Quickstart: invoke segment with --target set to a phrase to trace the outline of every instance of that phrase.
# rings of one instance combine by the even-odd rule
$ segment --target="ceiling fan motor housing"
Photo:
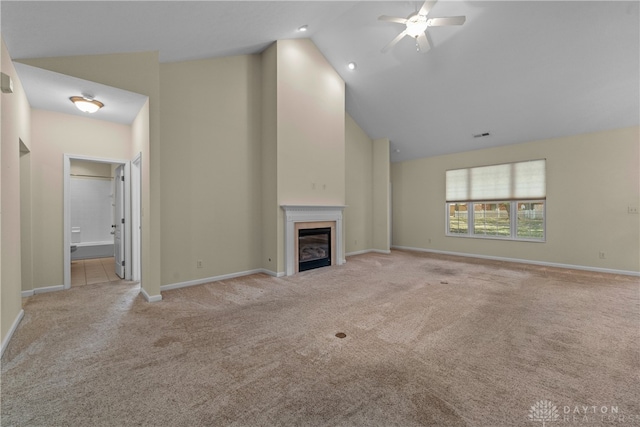
[[[416,38],[426,30],[428,26],[428,21],[426,15],[421,15],[416,12],[407,18],[406,27],[406,33],[410,36]]]

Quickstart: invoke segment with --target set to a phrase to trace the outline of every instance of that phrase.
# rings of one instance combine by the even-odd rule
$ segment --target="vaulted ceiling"
[[[407,37],[384,55],[380,50],[404,28],[401,24],[378,21],[380,15],[405,17],[421,7],[422,2],[392,1],[321,2],[293,1],[199,1],[125,1],[36,2],[3,0],[0,4],[2,35],[14,60],[42,57],[148,51],[158,51],[161,63],[244,54],[259,53],[276,39],[310,37],[346,82],[347,93],[346,110],[371,138],[390,138],[393,161],[430,156],[636,125],[640,122],[640,4],[636,1],[495,1],[438,1],[431,11],[430,17],[466,15],[464,26],[429,28],[433,47],[426,53],[417,52],[415,42]],[[40,93],[26,87],[31,102]],[[346,67],[351,60],[358,65],[353,72]],[[309,31],[302,33],[297,29],[306,24]],[[486,138],[473,138],[480,133],[490,133]],[[33,81],[26,77],[25,87]]]

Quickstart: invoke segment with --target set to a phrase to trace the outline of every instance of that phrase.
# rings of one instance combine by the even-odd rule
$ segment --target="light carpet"
[[[25,316],[2,358],[1,405],[2,426],[422,426],[537,426],[574,425],[623,425],[640,425],[640,298],[638,277],[623,276],[394,250],[390,255],[370,254],[350,257],[345,265],[308,271],[291,277],[276,278],[261,274],[165,292],[161,303],[145,303],[138,286],[127,282],[88,285],[62,292],[35,295],[24,301]],[[541,413],[539,401],[550,401],[556,412]]]

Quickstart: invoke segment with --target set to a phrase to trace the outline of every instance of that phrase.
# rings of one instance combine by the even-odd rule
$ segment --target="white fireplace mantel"
[[[336,225],[336,240],[335,244],[336,252],[336,264],[340,265],[344,263],[343,243],[343,226],[342,224],[344,205],[329,206],[325,205],[280,205],[285,213],[285,234],[284,238],[285,254],[285,271],[287,276],[295,274],[295,239],[297,239],[297,235],[295,235],[295,223],[304,222],[314,222],[335,221]]]

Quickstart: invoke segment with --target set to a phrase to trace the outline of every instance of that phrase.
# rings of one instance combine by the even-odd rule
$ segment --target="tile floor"
[[[81,260],[75,260],[71,262],[71,287],[84,285],[118,281],[122,279],[115,274],[115,261],[113,257],[108,258],[89,259]]]

